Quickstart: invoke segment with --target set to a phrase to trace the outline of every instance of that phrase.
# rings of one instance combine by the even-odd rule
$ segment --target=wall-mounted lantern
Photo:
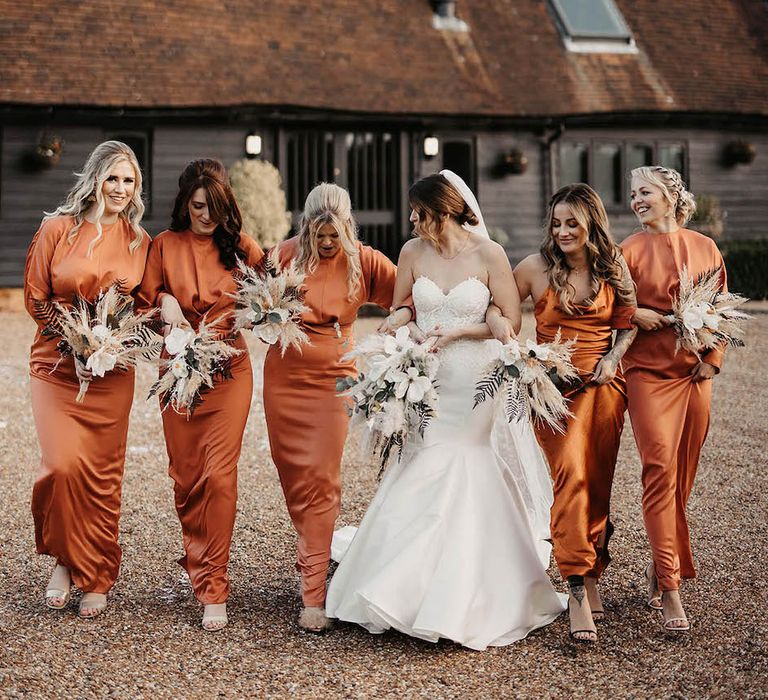
[[[500,154],[496,164],[493,168],[493,174],[497,177],[503,177],[509,175],[520,175],[526,172],[529,162],[527,155],[519,147],[514,147]]]
[[[436,136],[429,135],[424,138],[423,145],[423,152],[426,159],[431,159],[435,157],[439,154],[439,140]]]
[[[248,158],[257,158],[262,152],[262,136],[254,133],[249,133],[245,139],[245,153]]]
[[[744,140],[736,140],[728,143],[724,148],[722,156],[723,164],[727,167],[731,167],[741,164],[749,164],[753,162],[756,156],[756,150],[753,144]]]
[[[35,157],[39,166],[43,168],[52,167],[58,163],[63,153],[63,147],[64,143],[60,136],[46,132],[41,134],[35,150]]]

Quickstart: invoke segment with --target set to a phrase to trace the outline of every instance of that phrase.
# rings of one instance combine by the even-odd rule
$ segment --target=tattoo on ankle
[[[570,586],[570,591],[574,598],[578,601],[579,605],[582,605],[585,595],[585,589],[583,585]]]

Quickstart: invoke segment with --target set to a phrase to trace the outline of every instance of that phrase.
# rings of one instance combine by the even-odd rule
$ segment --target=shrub
[[[259,159],[240,159],[231,167],[229,173],[232,189],[242,213],[244,230],[264,248],[268,248],[283,240],[291,228],[291,214],[286,209],[286,199],[279,173],[276,167],[270,163]]]
[[[718,242],[723,255],[727,270],[729,290],[742,294],[752,299],[768,299],[768,239],[759,239],[755,240],[731,240]]]

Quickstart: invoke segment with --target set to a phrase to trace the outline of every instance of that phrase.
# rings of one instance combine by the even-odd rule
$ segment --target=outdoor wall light
[[[262,136],[253,133],[251,133],[246,136],[245,143],[245,149],[246,155],[250,158],[254,158],[260,155],[262,151]]]
[[[439,138],[432,136],[425,136],[423,144],[423,148],[424,156],[428,159],[433,158],[438,155],[439,151]]]

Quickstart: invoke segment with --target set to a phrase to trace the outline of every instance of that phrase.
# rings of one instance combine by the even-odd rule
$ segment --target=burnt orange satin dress
[[[669,326],[658,331],[639,331],[636,339],[625,355],[624,364],[628,390],[629,412],[642,465],[644,519],[661,590],[677,590],[681,578],[693,578],[695,574],[686,510],[701,452],[709,428],[712,381],[692,382],[690,373],[698,363],[696,356],[683,350],[676,353],[675,331]],[[637,289],[638,307],[652,309],[665,315],[670,312],[673,297],[679,288],[679,271],[685,265],[693,276],[718,267],[722,269],[722,286],[726,289],[725,267],[720,252],[712,240],[694,231],[680,229],[670,234],[637,233],[627,238],[621,247]],[[704,354],[705,361],[719,368],[724,354],[718,349]]]
[[[128,248],[135,235],[126,220],[102,226],[103,236],[88,257],[88,246],[98,234],[95,225],[85,222],[70,244],[67,239],[75,218],[62,215],[44,222],[30,244],[25,270],[24,291],[26,309],[38,324],[30,356],[30,386],[33,412],[41,450],[41,461],[31,500],[37,551],[54,557],[58,563],[69,568],[73,583],[84,592],[108,593],[118,576],[121,558],[118,536],[122,481],[130,410],[134,393],[134,371],[116,371],[92,380],[82,404],[75,401],[79,388],[72,356],[60,361],[56,338],[41,336],[41,330],[54,315],[53,300],[69,306],[76,295],[91,300],[118,281],[123,292],[130,293],[141,281],[149,245],[149,236],[132,253]]]
[[[569,315],[560,308],[556,293],[549,287],[534,307],[538,343],[551,342],[559,328],[563,340],[575,339],[572,360],[583,383],[566,392],[572,417],[567,420],[564,435],[543,426],[536,426],[536,436],[549,462],[553,483],[554,499],[551,511],[551,526],[554,555],[563,580],[573,575],[599,578],[609,561],[608,542],[613,529],[609,519],[611,489],[624,421],[626,402],[625,382],[620,369],[612,381],[604,385],[593,384],[590,380],[600,360],[612,348],[612,330],[632,329],[631,318],[636,308],[619,305],[613,286],[603,282],[592,304],[577,305],[578,314]]]
[[[341,481],[340,464],[349,422],[344,399],[336,395],[336,378],[355,375],[355,363],[342,361],[341,357],[352,348],[352,325],[362,304],[370,301],[388,309],[391,304],[397,268],[382,253],[358,243],[362,270],[362,288],[355,302],[347,299],[347,256],[341,251],[332,259],[321,259],[317,270],[306,278],[305,304],[310,308],[301,318],[311,343],[300,353],[290,349],[281,357],[279,346],[272,346],[267,353],[264,369],[264,404],[272,457],[278,471],[290,516],[298,534],[297,568],[302,575],[302,599],[306,607],[324,607],[327,575],[334,525],[340,509]],[[291,239],[280,245],[281,260],[289,260],[297,254],[297,240]]]
[[[226,603],[230,589],[227,571],[237,503],[237,467],[253,389],[252,368],[245,340],[238,332],[232,344],[243,351],[231,361],[232,378],[215,382],[214,387],[203,394],[203,400],[190,416],[178,413],[170,406],[161,414],[169,461],[169,474],[174,483],[175,506],[181,524],[185,556],[178,561],[188,572],[196,598],[203,604]],[[139,294],[143,306],[158,306],[163,294],[171,294],[176,298],[187,321],[196,329],[203,318],[217,330],[226,336],[231,332],[234,301],[228,294],[237,290],[233,271],[226,269],[219,259],[219,251],[212,237],[185,232],[164,231],[153,240]],[[261,260],[263,252],[256,242],[246,235],[241,235],[240,246],[246,253],[246,263],[252,266]]]

